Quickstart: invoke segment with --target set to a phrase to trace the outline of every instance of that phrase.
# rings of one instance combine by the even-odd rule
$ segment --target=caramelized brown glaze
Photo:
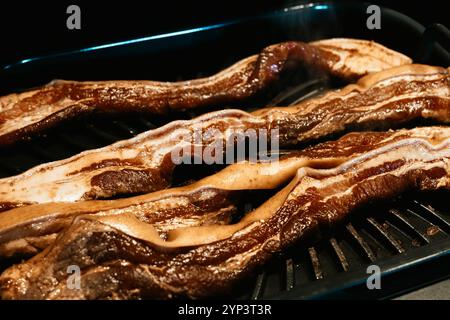
[[[183,296],[198,298],[225,293],[258,266],[266,262],[274,253],[285,249],[318,227],[337,223],[355,209],[371,201],[395,196],[409,189],[423,190],[450,189],[450,138],[448,128],[425,128],[416,132],[418,136],[394,141],[367,151],[346,161],[335,167],[326,169],[300,168],[292,182],[265,203],[234,224],[179,228],[169,231],[164,239],[160,237],[156,228],[130,214],[83,215],[77,217],[71,225],[63,231],[52,245],[28,261],[9,268],[0,276],[0,291],[2,299],[98,299],[173,298]],[[67,267],[76,264],[81,270],[81,289],[71,289],[67,282],[68,278]]]
[[[212,186],[199,186],[191,188],[180,189],[137,197],[126,200],[78,202],[81,206],[77,208],[67,203],[44,204],[42,208],[36,205],[15,213],[14,210],[6,212],[3,218],[7,218],[11,212],[14,218],[4,227],[0,242],[0,256],[6,257],[19,256],[30,256],[39,252],[54,241],[58,232],[69,225],[76,216],[83,214],[132,214],[141,221],[153,224],[163,238],[168,230],[180,227],[214,224],[224,224],[229,222],[232,214],[236,213],[236,202],[238,198],[235,191],[219,189]]]
[[[163,114],[173,110],[182,110],[214,105],[220,105],[242,100],[256,95],[278,79],[281,72],[294,64],[308,67],[316,71],[351,81],[372,72],[377,72],[391,67],[412,63],[408,57],[370,41],[350,39],[330,39],[309,44],[301,42],[287,42],[273,45],[266,48],[259,54],[245,59],[217,74],[206,78],[173,83],[145,81],[113,81],[91,82],[55,81],[41,88],[19,94],[8,95],[0,98],[0,145],[8,145],[62,121],[91,111],[113,112],[136,111],[157,114]]]
[[[216,141],[222,139],[226,142],[230,139],[233,129],[240,130],[253,129],[260,132],[264,129],[271,134],[277,128],[280,147],[294,145],[352,129],[366,130],[372,128],[389,128],[419,118],[432,119],[444,123],[450,122],[450,76],[447,69],[420,65],[407,65],[372,74],[360,79],[358,83],[290,107],[277,107],[261,109],[251,114],[238,110],[227,110],[210,113],[191,120],[172,122],[160,128],[143,133],[131,139],[122,141],[103,148],[87,151],[67,159],[41,165],[17,176],[0,179],[0,203],[17,206],[24,204],[67,201],[68,202],[109,197],[113,195],[155,191],[169,186],[175,165],[171,158],[171,152],[186,147],[193,150],[195,133],[199,131],[203,133],[210,129],[216,129],[219,134],[212,137],[206,137],[198,143],[201,149],[193,152],[202,152]],[[188,140],[178,138],[188,136]]]
[[[0,256],[8,256],[25,253],[32,254],[41,250],[44,246],[41,240],[39,248],[29,244],[37,242],[40,237],[45,237],[60,230],[68,225],[74,217],[84,214],[132,214],[142,221],[157,225],[160,231],[174,229],[181,226],[204,224],[209,221],[227,220],[234,209],[236,194],[246,190],[274,189],[289,181],[300,167],[307,167],[320,169],[331,168],[368,151],[398,142],[425,137],[438,139],[441,135],[450,135],[450,129],[442,127],[430,127],[407,130],[380,132],[349,133],[338,140],[319,144],[301,151],[295,151],[283,157],[278,162],[262,163],[244,162],[232,165],[217,173],[190,185],[139,196],[109,201],[87,201],[72,203],[49,203],[24,207],[2,213],[0,217]],[[50,238],[46,243],[51,243]]]

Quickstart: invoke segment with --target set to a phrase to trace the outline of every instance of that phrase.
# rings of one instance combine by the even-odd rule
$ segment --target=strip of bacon
[[[447,69],[420,65],[409,65],[391,69],[363,77],[358,83],[291,107],[276,107],[259,110],[252,114],[237,110],[229,110],[210,113],[194,119],[185,121],[176,121],[160,128],[143,133],[131,139],[122,141],[103,148],[87,151],[67,159],[41,165],[13,177],[0,179],[0,207],[7,209],[33,203],[58,202],[68,202],[109,197],[121,194],[151,192],[166,188],[170,185],[172,173],[175,166],[172,156],[174,151],[187,146],[190,150],[196,143],[201,146],[193,151],[202,153],[209,146],[213,145],[218,141],[229,141],[236,130],[254,129],[260,132],[264,129],[271,133],[276,129],[281,147],[290,146],[342,132],[350,128],[365,130],[376,127],[388,128],[416,119],[432,119],[444,123],[450,122],[450,75]],[[204,133],[213,129],[219,133],[209,137],[205,134],[200,143],[193,140],[198,131]],[[188,136],[188,140],[179,138]]]
[[[83,215],[76,218],[71,226],[63,231],[54,244],[28,261],[9,268],[0,276],[0,291],[2,299],[95,299],[172,298],[182,296],[197,298],[217,295],[226,292],[258,266],[264,263],[276,252],[280,252],[320,226],[338,223],[355,209],[371,201],[393,197],[411,189],[422,190],[450,189],[450,142],[449,129],[424,128],[422,137],[405,137],[354,157],[336,167],[325,169],[300,168],[292,182],[261,206],[234,224],[179,228],[169,231],[165,240],[160,237],[155,227],[138,219],[132,214]],[[67,267],[75,265],[81,269],[80,289],[74,290],[68,284]]]
[[[73,203],[48,203],[28,206],[7,211],[0,215],[0,256],[7,257],[19,254],[26,255],[34,255],[53,242],[58,232],[69,225],[76,216],[87,214],[132,214],[141,221],[154,225],[161,234],[176,228],[217,223],[226,223],[230,221],[230,216],[236,212],[236,202],[245,190],[275,189],[292,179],[298,169],[302,167],[319,168],[331,168],[367,151],[387,145],[400,140],[427,137],[444,134],[450,135],[450,128],[437,127],[381,132],[350,133],[336,141],[325,142],[301,151],[292,152],[277,162],[261,163],[244,162],[232,165],[215,174],[190,185],[161,191],[140,196],[108,201],[85,201]]]
[[[351,81],[372,72],[376,72],[392,67],[411,63],[411,59],[374,42],[354,39],[329,39],[308,44],[301,42],[287,42],[273,45],[266,48],[259,54],[243,59],[225,70],[207,78],[178,82],[130,81],[77,82],[73,81],[55,81],[38,89],[18,94],[12,94],[0,98],[0,145],[8,145],[69,118],[93,111],[112,112],[136,111],[157,114],[164,114],[171,110],[182,110],[241,101],[259,93],[277,80],[281,72],[296,63],[326,74]]]

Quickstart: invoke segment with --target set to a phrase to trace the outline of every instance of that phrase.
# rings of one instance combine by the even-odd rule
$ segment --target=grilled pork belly
[[[395,126],[419,118],[433,119],[445,123],[450,122],[450,76],[447,69],[421,65],[408,65],[391,69],[363,77],[358,83],[291,107],[277,107],[261,109],[251,114],[240,110],[228,110],[210,113],[191,120],[175,121],[155,130],[148,131],[128,140],[121,141],[103,148],[86,151],[67,159],[41,165],[17,176],[0,179],[0,207],[6,209],[34,203],[73,201],[112,197],[116,195],[157,191],[170,186],[172,173],[175,166],[172,156],[175,150],[188,148],[193,156],[201,156],[205,149],[219,141],[225,141],[221,146],[225,147],[236,131],[252,129],[260,132],[264,130],[270,135],[275,132],[281,147],[290,146],[345,131],[350,128],[366,130],[371,128]],[[198,131],[204,133],[214,129],[216,134],[212,136],[204,134],[200,142],[193,140]]]
[[[0,256],[7,257],[19,254],[34,255],[53,242],[58,232],[69,225],[76,216],[85,214],[108,215],[132,214],[141,221],[151,224],[162,234],[169,230],[182,227],[226,223],[230,221],[230,216],[236,212],[236,204],[243,192],[249,190],[275,189],[292,179],[298,169],[302,167],[317,168],[331,168],[363,153],[401,140],[428,137],[439,134],[450,134],[450,128],[431,127],[418,129],[378,132],[350,133],[336,141],[325,142],[301,151],[294,151],[275,162],[258,163],[244,162],[232,165],[217,173],[190,185],[161,191],[140,196],[108,201],[87,201],[71,203],[48,203],[28,206],[7,211],[0,215]]]
[[[261,206],[234,224],[179,228],[169,231],[166,238],[162,239],[154,226],[140,220],[130,213],[78,216],[70,226],[61,233],[53,244],[30,260],[7,269],[0,277],[0,291],[2,299],[96,299],[173,298],[183,296],[198,298],[225,293],[257,266],[266,262],[275,253],[283,250],[319,227],[337,223],[355,209],[371,201],[393,197],[409,189],[423,190],[450,189],[450,128],[434,128],[413,129],[414,135],[404,131],[403,138],[391,139],[388,134],[385,145],[374,144],[373,148],[332,168],[315,169],[301,166],[291,182]],[[80,289],[72,288],[67,267],[76,265],[81,269]]]
[[[0,97],[0,146],[10,144],[71,117],[94,111],[108,112],[135,111],[157,114],[164,114],[171,110],[184,110],[210,105],[225,104],[243,100],[257,94],[276,81],[281,72],[294,63],[302,65],[323,73],[351,81],[372,72],[380,71],[392,67],[411,63],[411,59],[374,42],[354,39],[331,39],[311,43],[289,42],[272,45],[264,49],[260,54],[249,57],[210,77],[194,80],[178,82],[128,81],[79,82],[71,81],[56,81],[35,90]]]

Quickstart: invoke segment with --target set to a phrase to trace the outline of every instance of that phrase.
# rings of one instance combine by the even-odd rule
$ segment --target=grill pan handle
[[[437,51],[444,59],[450,65],[450,30],[443,25],[436,23],[426,28],[422,36],[422,42],[417,57],[416,61],[427,61],[430,57],[433,51]]]

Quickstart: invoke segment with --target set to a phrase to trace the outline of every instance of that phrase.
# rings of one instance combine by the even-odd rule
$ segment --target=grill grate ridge
[[[301,251],[295,250],[284,258],[285,269],[276,270],[285,281],[281,289],[287,292],[297,287],[316,282],[320,284],[324,279],[335,278],[350,271],[363,270],[370,264],[376,263],[390,256],[398,256],[410,252],[418,247],[428,246],[445,239],[450,239],[449,234],[441,230],[448,225],[445,215],[430,204],[425,205],[416,198],[405,201],[401,198],[399,203],[389,203],[385,210],[368,216],[354,217],[354,222],[345,224],[335,230],[329,238],[324,237],[312,246],[301,249],[307,252],[306,257]],[[268,275],[266,270],[258,275],[255,283],[252,299],[264,299],[272,296],[277,288],[265,288],[270,284],[264,281]],[[295,278],[298,274],[295,269],[308,266],[314,276],[310,279],[303,278],[299,279]],[[433,235],[428,235],[420,230],[425,226],[417,225],[417,221],[410,220],[413,214],[426,223],[425,230],[436,227]],[[333,259],[338,267],[335,272],[323,272],[326,266],[324,258]],[[439,225],[435,224],[422,216],[429,216],[430,211],[434,220],[439,221]],[[352,259],[351,254],[352,248],[360,256],[360,260]],[[344,246],[340,244],[348,240],[352,242],[354,246]],[[327,252],[326,247],[332,249]],[[371,242],[376,241],[376,246]],[[368,225],[372,228],[364,228]],[[419,211],[416,207],[422,208]],[[298,260],[298,264],[293,263]]]

